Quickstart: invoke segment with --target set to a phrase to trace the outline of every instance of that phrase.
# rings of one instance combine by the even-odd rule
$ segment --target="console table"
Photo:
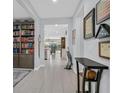
[[[87,58],[80,58],[76,57],[75,60],[76,58],[77,72],[77,93],[91,93],[91,82],[96,82],[97,85],[96,86],[95,93],[99,93],[99,89],[101,77],[102,73],[104,69],[108,69],[108,66],[103,65],[97,62]],[[90,80],[86,79],[86,74],[88,69],[89,70],[90,69],[98,69],[96,79],[92,80]],[[79,70],[79,63],[84,66],[83,72],[84,70],[83,74],[82,87],[82,91],[80,91],[80,85]],[[90,83],[88,83],[89,87],[88,85],[88,91],[85,91],[85,83],[86,81]]]

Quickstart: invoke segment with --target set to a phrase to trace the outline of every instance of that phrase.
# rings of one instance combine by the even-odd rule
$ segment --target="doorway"
[[[66,59],[66,47],[67,43],[66,45],[67,38],[68,24],[55,24],[53,25],[46,25],[44,26],[44,30],[45,34],[44,35],[45,49],[45,60],[49,60],[50,58],[50,56],[55,57],[56,57],[56,55],[63,59]]]

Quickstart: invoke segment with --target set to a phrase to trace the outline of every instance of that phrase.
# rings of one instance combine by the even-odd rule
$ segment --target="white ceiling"
[[[29,18],[30,17],[26,10],[15,0],[13,0],[13,17],[14,19],[25,18]]]
[[[35,9],[38,14],[41,18],[48,18],[63,17],[72,17],[80,1],[81,0],[58,0],[58,2],[57,3],[53,3],[52,0],[29,0]]]
[[[45,25],[44,31],[45,29],[44,33],[45,31],[45,39],[52,39],[50,38],[55,39],[60,39],[61,37],[65,37],[66,36],[66,32],[68,29],[68,25],[66,24],[62,24],[64,25],[57,25],[59,26],[53,25]]]
[[[57,3],[53,3],[52,0],[29,0],[29,1],[33,7],[34,9],[32,10],[35,10],[39,16],[39,17],[44,18],[51,18],[66,17],[72,17],[76,10],[81,0],[58,0],[58,1]],[[25,11],[21,11],[19,12],[23,12]],[[19,8],[15,9],[18,10],[18,9]],[[23,15],[23,13],[20,14]],[[17,10],[16,12],[18,12]]]

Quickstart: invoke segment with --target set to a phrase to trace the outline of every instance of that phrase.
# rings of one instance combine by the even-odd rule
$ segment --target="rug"
[[[13,87],[14,87],[22,80],[31,72],[31,69],[22,69],[14,68],[13,71]]]

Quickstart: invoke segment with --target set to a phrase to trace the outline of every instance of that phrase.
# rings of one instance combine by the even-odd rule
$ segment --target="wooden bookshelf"
[[[24,21],[18,20],[18,22],[14,22],[13,25],[13,67],[18,68],[33,68],[34,66],[34,22],[32,21],[27,21],[29,20]]]

